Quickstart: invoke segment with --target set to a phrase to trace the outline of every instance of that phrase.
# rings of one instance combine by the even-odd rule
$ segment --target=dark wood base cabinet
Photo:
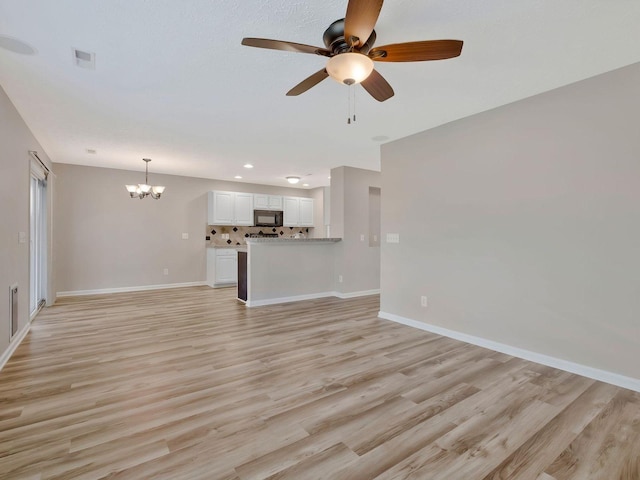
[[[246,302],[247,300],[247,252],[240,251],[238,254],[238,299],[242,300]]]

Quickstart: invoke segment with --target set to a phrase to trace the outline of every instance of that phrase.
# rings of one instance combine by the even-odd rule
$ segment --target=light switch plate
[[[398,233],[387,233],[386,239],[387,243],[398,243],[400,242],[399,235]]]
[[[187,233],[182,233],[182,238],[183,240],[187,240],[189,238],[189,234]]]
[[[26,243],[27,239],[26,232],[19,232],[19,243],[23,244]]]

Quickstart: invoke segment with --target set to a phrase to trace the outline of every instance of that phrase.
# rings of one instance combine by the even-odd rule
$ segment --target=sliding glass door
[[[47,199],[46,190],[47,186],[46,173],[40,166],[32,164],[30,183],[30,315],[32,319],[46,302],[47,278],[46,266],[47,262],[47,241],[46,237],[47,225]]]

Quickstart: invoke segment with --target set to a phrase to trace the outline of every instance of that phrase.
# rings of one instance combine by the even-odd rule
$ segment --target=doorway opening
[[[30,272],[29,305],[30,317],[32,320],[46,302],[47,289],[47,183],[48,171],[34,152],[30,152],[32,156],[30,182]]]

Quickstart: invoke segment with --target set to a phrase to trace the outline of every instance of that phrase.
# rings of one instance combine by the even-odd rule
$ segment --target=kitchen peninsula
[[[334,295],[335,248],[342,239],[336,238],[311,238],[307,239],[283,238],[247,238],[246,247],[238,248],[238,298],[243,301],[250,307],[330,296]]]

